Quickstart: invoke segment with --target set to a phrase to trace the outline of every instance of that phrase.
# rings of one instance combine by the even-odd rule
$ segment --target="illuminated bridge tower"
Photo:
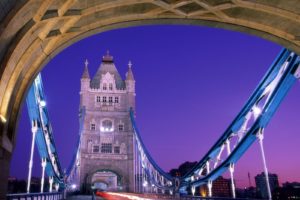
[[[87,191],[92,187],[100,188],[112,191],[120,190],[125,191],[133,191],[134,185],[134,177],[133,166],[134,162],[133,149],[133,132],[129,114],[130,107],[135,108],[135,82],[131,67],[131,62],[128,63],[129,68],[124,81],[116,68],[112,56],[108,54],[103,56],[101,65],[91,81],[88,70],[88,63],[86,60],[84,72],[81,79],[80,102],[80,115],[83,122],[80,145],[79,173],[80,185],[81,190]]]

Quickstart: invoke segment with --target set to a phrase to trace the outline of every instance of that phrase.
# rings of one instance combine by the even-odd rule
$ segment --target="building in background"
[[[257,196],[257,192],[256,188],[251,186],[251,187],[240,188],[236,188],[236,197],[241,198],[248,198],[253,199],[257,198],[258,194]]]
[[[179,166],[179,167],[175,169],[171,169],[169,172],[170,175],[174,177],[181,177],[183,176],[193,168],[197,163],[196,161],[192,162],[187,161],[183,163]]]
[[[133,131],[130,116],[130,108],[135,109],[135,82],[131,67],[131,63],[128,64],[129,68],[125,80],[122,79],[114,63],[113,57],[108,53],[103,57],[99,69],[91,80],[88,69],[88,63],[86,60],[84,72],[81,79],[80,102],[80,120],[83,121],[83,130],[81,134],[80,149],[79,171],[80,187],[83,192],[88,191],[92,188],[101,189],[111,191],[133,191],[134,185],[134,177],[133,166],[134,162],[133,157]]]
[[[262,198],[268,198],[268,192],[266,182],[266,178],[264,173],[262,171],[262,173],[255,176],[256,190],[257,188],[258,195]],[[271,192],[272,192],[277,188],[279,187],[279,183],[277,174],[273,174],[269,173],[268,175],[269,181]]]
[[[14,177],[9,177],[8,181],[8,185],[7,192],[9,194],[22,193],[26,193],[27,191],[27,181],[22,179],[18,179]],[[41,189],[41,184],[40,186],[41,180],[41,178],[37,177],[32,177],[31,182],[30,192],[33,193],[39,193]],[[45,180],[44,189],[44,191],[48,192],[49,190],[49,182],[47,177]]]
[[[224,178],[221,176],[220,176],[215,180],[213,181],[212,188],[212,195],[218,197],[232,197],[231,180],[229,179]],[[208,190],[207,185],[203,185],[199,187],[198,192],[199,190],[199,195],[203,197],[207,197],[208,195]],[[196,194],[198,194],[197,191]]]
[[[283,186],[274,190],[273,193],[273,199],[279,200],[286,199],[300,199],[300,183],[298,182],[291,182],[293,183],[285,182],[287,183],[283,183]]]

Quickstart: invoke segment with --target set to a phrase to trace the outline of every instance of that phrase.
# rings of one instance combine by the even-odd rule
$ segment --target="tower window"
[[[123,124],[119,124],[118,126],[118,130],[121,131],[125,130],[124,129],[124,125]]]
[[[102,122],[101,131],[105,132],[109,132],[113,131],[113,125],[111,120],[105,120]]]
[[[120,147],[119,146],[115,146],[114,149],[114,153],[116,154],[120,154]]]
[[[112,153],[112,144],[110,143],[102,143],[101,146],[101,153]]]
[[[107,99],[104,95],[103,100],[103,102],[106,103],[107,101]]]
[[[96,96],[96,102],[101,102],[101,97],[100,96]]]
[[[103,83],[103,90],[107,90],[107,84],[105,83]]]
[[[109,104],[112,105],[113,101],[113,97],[109,97]]]
[[[109,83],[109,90],[113,90],[113,84],[111,83]]]
[[[115,103],[119,103],[119,97],[115,97]]]
[[[96,130],[96,126],[95,123],[91,123],[90,126],[90,130]]]
[[[100,151],[99,147],[100,146],[93,146],[93,153],[99,153],[99,149]]]

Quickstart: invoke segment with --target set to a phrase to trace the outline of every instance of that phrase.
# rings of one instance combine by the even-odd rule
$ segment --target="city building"
[[[231,180],[229,179],[224,178],[221,176],[220,176],[215,180],[213,181],[212,188],[212,196],[221,197],[232,197],[231,182]],[[199,191],[200,196],[205,197],[209,196],[208,195],[208,190],[207,185],[204,185],[200,186],[198,191]]]
[[[79,174],[81,191],[90,191],[91,187],[112,191],[133,191],[134,186],[133,159],[133,132],[130,117],[130,108],[135,109],[135,82],[131,67],[131,63],[128,64],[129,68],[125,80],[122,79],[114,63],[113,57],[107,53],[103,58],[98,70],[91,80],[88,69],[88,61],[85,62],[85,68],[81,78],[80,101],[80,119],[83,123],[83,130],[81,134],[80,153],[80,167]]]
[[[256,187],[257,189],[258,195],[262,198],[268,198],[268,192],[266,182],[266,178],[264,173],[262,171],[262,173],[255,176]],[[279,183],[277,174],[273,174],[269,173],[268,175],[270,187],[271,192],[272,192],[277,188],[279,187]]]
[[[8,193],[26,193],[27,185],[27,181],[22,179],[18,179],[14,177],[9,177],[8,182],[7,194]],[[41,184],[41,179],[38,177],[32,177],[31,181],[30,192],[35,193],[36,193],[40,192],[41,188],[40,182]],[[49,190],[48,179],[46,178],[44,187],[44,191],[48,191]]]
[[[257,191],[255,187],[249,186],[251,187],[240,188],[236,188],[236,197],[241,198],[248,198],[253,199],[257,198],[258,194],[257,196]]]
[[[285,182],[287,183],[283,183],[283,186],[274,190],[273,193],[273,199],[279,199],[277,200],[288,199],[300,199],[300,183],[298,182],[291,182],[293,183]]]
[[[175,169],[171,169],[169,173],[171,176],[175,177],[179,177],[183,176],[193,168],[197,163],[195,160],[195,162],[191,162],[187,161],[183,163],[179,166],[179,167]]]

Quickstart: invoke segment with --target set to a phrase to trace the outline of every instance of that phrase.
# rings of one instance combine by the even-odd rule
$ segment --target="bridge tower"
[[[135,109],[135,82],[131,67],[131,62],[129,62],[125,80],[122,79],[114,63],[113,57],[107,51],[107,55],[103,56],[102,61],[94,77],[91,80],[88,69],[88,61],[85,62],[85,67],[84,72],[81,78],[80,101],[80,120],[83,120],[83,129],[81,134],[81,138],[79,150],[79,173],[80,187],[82,191],[88,191],[93,187],[105,189],[111,191],[128,191],[132,192],[134,189],[134,175],[133,136],[133,131],[129,112],[131,107]]]

